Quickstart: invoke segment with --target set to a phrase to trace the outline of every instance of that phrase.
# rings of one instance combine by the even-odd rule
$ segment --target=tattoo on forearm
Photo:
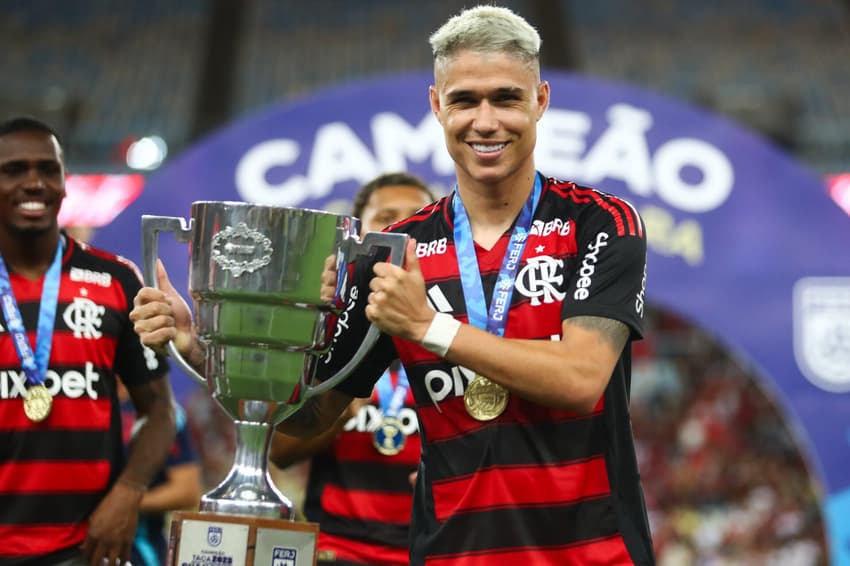
[[[629,337],[629,329],[625,324],[619,321],[607,318],[590,316],[579,316],[569,319],[570,323],[585,330],[596,331],[614,350],[618,352],[622,351]]]

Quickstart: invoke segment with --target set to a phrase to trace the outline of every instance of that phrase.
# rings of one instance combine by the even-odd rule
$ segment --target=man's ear
[[[548,108],[550,100],[550,87],[548,81],[542,81],[538,84],[537,91],[537,97],[538,109],[537,120],[539,121]]]
[[[429,100],[432,112],[440,123],[442,123],[440,112],[440,105],[439,94],[435,86],[431,85],[429,88]]]

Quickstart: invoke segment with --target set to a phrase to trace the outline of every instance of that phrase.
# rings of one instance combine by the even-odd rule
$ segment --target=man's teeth
[[[486,153],[497,152],[503,149],[507,145],[504,143],[494,145],[490,144],[472,144],[473,149],[478,152]]]
[[[20,208],[31,211],[37,211],[44,210],[46,207],[45,203],[40,201],[29,201],[20,203]]]

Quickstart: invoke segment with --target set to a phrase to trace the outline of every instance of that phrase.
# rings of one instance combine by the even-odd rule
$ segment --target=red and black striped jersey
[[[357,397],[368,393],[382,368],[396,355],[405,364],[417,404],[422,440],[422,457],[411,523],[411,563],[460,566],[507,564],[653,564],[652,547],[633,444],[628,405],[631,363],[627,345],[595,410],[589,416],[543,407],[512,394],[505,412],[492,421],[480,422],[467,415],[462,395],[474,376],[468,369],[453,365],[409,341],[383,336],[354,376],[337,387]],[[643,223],[634,208],[624,200],[596,190],[546,178],[516,276],[504,334],[505,338],[559,340],[562,320],[577,316],[605,317],[626,323],[633,339],[641,338],[646,267],[646,242]],[[467,323],[467,315],[454,247],[451,197],[446,197],[389,229],[414,237],[430,305]],[[491,297],[510,237],[509,230],[490,251],[475,245],[485,298]],[[348,330],[334,343],[332,360],[348,360],[367,323],[362,307],[351,311]],[[355,267],[350,294],[366,299],[371,268],[361,261]]]
[[[116,478],[124,463],[119,405],[116,390],[116,373],[130,386],[160,378],[167,370],[166,361],[143,347],[128,317],[134,298],[141,286],[137,270],[126,260],[66,237],[51,351],[44,383],[53,397],[52,411],[44,421],[32,422],[24,415],[22,394],[26,388],[26,378],[4,318],[0,330],[0,565],[77,547],[85,538],[88,518]],[[12,272],[10,282],[34,351],[43,279],[32,281]]]
[[[409,542],[409,526],[413,493],[408,476],[417,469],[420,456],[420,442],[412,392],[408,389],[406,401],[396,417],[406,438],[401,451],[393,455],[382,454],[374,445],[374,434],[383,417],[380,407],[379,393],[376,387],[369,404],[362,407],[345,425],[343,430],[328,450],[312,458],[304,506],[306,518],[321,525],[317,549],[319,559],[332,559],[334,563],[402,566],[408,564]],[[388,373],[393,390],[398,384],[398,365],[394,364]]]

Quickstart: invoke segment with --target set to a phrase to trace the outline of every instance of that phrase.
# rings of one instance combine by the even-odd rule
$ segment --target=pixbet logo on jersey
[[[465,390],[468,385],[475,377],[475,373],[469,369],[459,366],[453,366],[449,373],[440,369],[435,369],[427,372],[425,376],[425,384],[428,394],[435,406],[440,402],[450,396],[463,396]]]
[[[359,432],[373,432],[377,430],[383,419],[383,413],[379,408],[371,404],[367,404],[360,408],[356,415],[350,418],[344,425],[344,431],[350,431],[355,430]],[[407,436],[413,435],[418,432],[418,423],[415,410],[408,407],[402,407],[397,416],[403,433]]]
[[[72,370],[60,374],[55,371],[48,369],[45,376],[44,384],[53,398],[61,394],[69,398],[78,398],[86,395],[91,399],[98,399],[97,384],[100,380],[100,375],[94,370],[94,366],[91,362],[87,362],[83,372]],[[26,377],[23,371],[6,370],[0,372],[0,399],[11,399],[20,397],[26,392]]]

